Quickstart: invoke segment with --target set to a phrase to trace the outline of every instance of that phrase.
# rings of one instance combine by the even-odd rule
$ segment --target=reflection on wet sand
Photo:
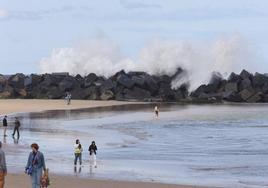
[[[265,176],[268,172],[268,167],[263,165],[267,163],[267,137],[265,133],[268,122],[268,105],[253,105],[249,106],[239,105],[230,106],[226,105],[187,105],[179,106],[171,104],[160,105],[161,115],[157,120],[154,116],[153,104],[147,105],[131,105],[90,109],[86,110],[50,111],[42,113],[29,113],[21,116],[22,125],[21,139],[17,140],[10,137],[3,138],[8,161],[12,161],[9,167],[12,172],[20,172],[24,167],[31,143],[38,142],[40,146],[40,150],[45,154],[47,163],[52,173],[104,179],[158,181],[172,183],[226,186],[241,186],[237,180],[244,182],[249,178],[257,183],[267,181]],[[86,149],[94,139],[99,146],[98,159],[98,168],[94,168],[95,164],[90,162],[88,150],[83,150],[83,166],[73,167],[73,141],[79,139]],[[255,176],[249,172],[254,170]],[[243,167],[248,166],[246,171]]]

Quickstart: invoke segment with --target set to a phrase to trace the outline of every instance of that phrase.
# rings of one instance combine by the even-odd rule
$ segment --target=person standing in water
[[[20,121],[19,121],[18,117],[15,117],[15,125],[14,130],[12,135],[14,139],[14,137],[16,132],[17,132],[17,138],[19,139],[20,136],[19,129],[21,125]]]
[[[3,119],[4,135],[5,138],[7,135],[6,133],[8,124],[7,123],[7,116],[5,115]]]
[[[45,171],[46,169],[45,161],[43,153],[40,152],[38,144],[34,143],[30,145],[32,146],[31,147],[32,151],[29,155],[27,163],[25,170],[25,174],[26,173],[31,176],[32,186],[32,188],[40,188],[41,184],[41,181],[43,170]]]
[[[0,188],[4,188],[5,181],[5,177],[7,174],[7,169],[6,165],[5,154],[3,150],[2,149],[2,143],[0,140]]]
[[[77,139],[75,144],[74,147],[74,153],[75,157],[74,162],[75,167],[77,164],[77,160],[79,160],[79,164],[82,165],[82,153],[83,149],[81,144],[79,140],[80,139]]]
[[[95,168],[97,168],[96,157],[97,145],[96,147],[95,141],[92,141],[92,144],[90,145],[88,150],[90,155],[90,160],[91,166],[93,164]]]
[[[155,106],[154,110],[156,118],[158,118],[159,114],[159,111],[158,106]]]

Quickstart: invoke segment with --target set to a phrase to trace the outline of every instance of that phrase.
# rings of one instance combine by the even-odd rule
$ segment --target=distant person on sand
[[[82,165],[82,153],[83,149],[81,144],[79,140],[77,139],[75,144],[74,147],[74,155],[75,153],[74,165],[77,165],[77,161],[79,158],[79,164]]]
[[[7,116],[5,115],[3,119],[4,135],[5,138],[7,135],[6,133],[8,124],[7,123]]]
[[[4,188],[5,181],[5,177],[7,174],[7,169],[6,165],[5,154],[3,150],[2,149],[2,143],[0,140],[0,188]]]
[[[71,100],[72,96],[70,92],[67,92],[66,95],[65,100],[66,98],[67,104],[68,105],[72,104],[71,103]]]
[[[95,141],[92,141],[92,144],[90,145],[88,150],[89,150],[90,157],[90,161],[91,165],[93,164],[95,168],[97,168],[96,157],[97,145],[96,147]]]
[[[157,117],[159,116],[159,111],[158,106],[155,106],[154,110],[156,118]]]
[[[19,121],[18,117],[15,117],[15,125],[14,130],[12,135],[14,139],[14,137],[16,132],[17,132],[17,138],[19,139],[20,136],[19,129],[21,125],[20,121]]]
[[[32,186],[32,188],[40,188],[41,184],[42,172],[46,170],[46,168],[44,156],[39,150],[39,148],[38,144],[34,143],[31,146],[32,151],[29,155],[27,163],[25,170],[25,174],[26,173],[31,176]]]

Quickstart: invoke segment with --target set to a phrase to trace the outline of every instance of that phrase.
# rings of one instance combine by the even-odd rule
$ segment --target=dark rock
[[[35,87],[44,80],[44,76],[33,74],[30,75],[31,85],[33,87]]]
[[[263,96],[263,102],[264,102],[268,103],[268,94],[267,94]]]
[[[47,93],[47,98],[52,99],[60,99],[64,97],[65,93],[61,91],[63,90],[57,87],[53,86],[54,87],[51,87]]]
[[[200,86],[194,91],[189,95],[192,97],[199,97],[202,93],[206,93],[205,92],[206,85],[204,84]]]
[[[73,77],[69,77],[69,76],[65,78],[58,84],[59,90],[60,88],[61,93],[64,92],[70,91],[74,89],[76,85],[77,87],[77,85],[79,86],[78,82],[75,81],[77,80]]]
[[[265,94],[268,94],[268,83],[265,83],[262,88],[262,92]]]
[[[45,74],[44,77],[43,81],[40,83],[42,85],[46,87],[53,86],[58,86],[58,84],[66,77],[64,76],[58,76],[54,75],[54,76],[49,74]]]
[[[123,86],[129,89],[133,87],[134,86],[134,82],[126,75],[124,74],[120,74],[117,78],[117,82]]]
[[[94,86],[90,86],[92,87],[88,88],[84,91],[84,95],[88,96],[86,98],[86,99],[95,100],[101,99],[100,98],[100,92],[98,88],[99,87]]]
[[[246,78],[240,82],[239,87],[239,91],[241,91],[248,88],[251,88],[252,86],[251,80],[248,78]]]
[[[159,88],[157,83],[150,75],[146,75],[145,78],[145,82],[147,90],[150,91],[151,94],[154,95],[156,94]]]
[[[174,101],[175,99],[175,94],[174,90],[171,89],[171,85],[163,82],[160,85],[160,87],[158,93],[158,94],[160,97],[161,98],[165,101]]]
[[[255,92],[253,88],[251,86],[250,88],[244,89],[239,93],[242,99],[245,101],[255,94]]]
[[[27,76],[26,78],[25,76],[24,83],[24,87],[28,87],[32,84],[32,80],[31,76]]]
[[[225,91],[228,92],[237,92],[238,90],[238,84],[235,82],[229,82],[231,83],[227,83],[225,86]]]
[[[141,88],[144,88],[145,86],[145,76],[138,76],[136,75],[131,78],[135,85]]]
[[[247,71],[246,70],[242,70],[241,74],[240,72],[240,76],[243,80],[247,79],[251,80],[253,75]]]
[[[243,101],[241,97],[236,92],[232,91],[227,91],[222,94],[222,99],[227,101],[234,102],[241,102]]]
[[[84,83],[84,87],[88,87],[92,86],[94,82],[98,80],[98,76],[94,73],[91,73],[85,77]]]
[[[263,93],[259,92],[249,98],[248,100],[247,98],[247,102],[252,103],[254,103],[261,102],[262,98],[262,94]]]
[[[115,98],[114,94],[111,90],[107,90],[103,92],[100,97],[101,100],[111,100]]]
[[[240,75],[238,75],[232,72],[228,79],[228,82],[237,82],[237,83],[241,81],[241,79]]]
[[[268,77],[263,74],[257,73],[256,72],[252,79],[252,83],[254,88],[259,88],[257,87],[261,88],[265,83],[268,83]]]
[[[104,81],[100,88],[100,90],[102,93],[108,90],[109,90],[113,91],[115,87],[115,85],[111,79],[108,79]]]
[[[140,88],[136,87],[135,86],[132,90],[126,89],[125,89],[123,93],[124,93],[124,99],[131,100],[129,99],[143,100],[143,101],[147,99],[151,98],[150,92]]]
[[[20,89],[24,88],[24,83],[25,75],[23,74],[16,74],[12,76],[8,79],[8,84],[13,87],[15,88],[19,88]]]
[[[163,75],[157,78],[160,79],[157,81],[161,84],[162,83],[170,84],[172,82],[172,78],[170,76],[166,75]]]
[[[7,80],[5,77],[6,76],[0,75],[0,85],[4,86],[5,84],[6,86]]]

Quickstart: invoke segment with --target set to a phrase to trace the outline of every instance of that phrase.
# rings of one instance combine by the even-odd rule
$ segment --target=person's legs
[[[77,165],[78,155],[79,154],[75,154],[74,165]]]
[[[0,175],[0,188],[4,188],[5,178],[5,176],[3,172],[1,172]]]
[[[19,129],[19,128],[17,128],[17,132],[18,138],[18,140],[20,136]]]
[[[80,153],[79,156],[79,162],[81,166],[82,164],[82,153]]]
[[[16,129],[16,128],[15,126],[13,132],[12,136],[14,137]]]
[[[33,171],[31,175],[32,187],[32,188],[36,188],[36,175],[37,175],[36,171]]]
[[[5,125],[4,130],[4,136],[6,136],[7,127]]]
[[[42,172],[43,171],[42,168],[38,168],[40,169],[37,169],[37,171],[36,175],[37,173],[36,178],[36,188],[40,188],[41,184]]]

